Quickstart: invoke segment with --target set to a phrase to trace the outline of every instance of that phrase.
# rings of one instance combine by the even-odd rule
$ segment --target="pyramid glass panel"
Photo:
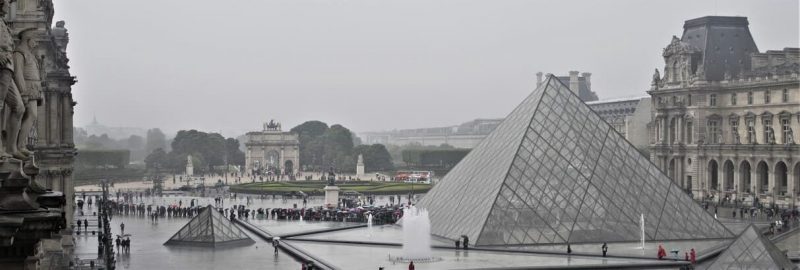
[[[644,215],[647,240],[660,240],[698,238],[721,238],[734,236],[724,226],[709,215],[636,149],[588,107],[567,87],[554,77],[550,77],[513,111],[500,126],[478,145],[431,190],[419,204],[429,210],[433,234],[452,239],[467,235],[478,245],[504,245],[617,241],[638,241],[641,237],[640,218]]]
[[[234,225],[231,221],[226,219],[223,215],[216,211],[209,205],[183,227],[164,244],[167,245],[185,245],[212,246],[236,244],[250,244],[255,242],[243,231]]]
[[[750,225],[732,242],[728,248],[724,251],[709,265],[708,269],[797,269],[784,253],[779,250],[770,240],[761,235],[755,226]]]

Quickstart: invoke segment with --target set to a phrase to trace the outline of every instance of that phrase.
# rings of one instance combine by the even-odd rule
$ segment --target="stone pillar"
[[[326,186],[324,187],[325,195],[325,204],[324,206],[328,208],[336,208],[338,205],[339,190],[340,190],[338,186]]]
[[[541,86],[542,82],[542,78],[543,74],[542,72],[538,72],[536,73],[537,81],[536,88],[537,86],[537,88]]]
[[[675,173],[676,175],[675,179],[680,182],[679,185],[684,188],[685,188],[684,183],[684,179],[686,178],[685,173],[685,169],[684,158],[678,158],[680,159],[676,159],[676,171]]]
[[[279,163],[277,167],[278,167],[278,170],[282,173],[286,173],[284,172],[285,166],[284,168],[285,162],[285,149],[283,148],[281,148],[280,153]]]
[[[796,201],[796,197],[795,184],[795,179],[793,179],[797,176],[794,176],[792,168],[787,167],[787,192],[792,201],[790,202],[794,202]]]
[[[588,90],[591,91],[591,73],[587,72],[585,72],[581,74],[584,79]]]
[[[758,196],[760,192],[758,177],[757,170],[757,166],[755,167],[751,167],[751,179],[750,177],[751,182],[750,184],[752,192],[756,198]]]
[[[63,112],[62,114],[64,126],[64,135],[62,139],[62,144],[68,145],[73,144],[73,110],[71,98],[71,95],[65,95],[63,99],[64,104],[63,105]]]
[[[579,96],[579,80],[578,76],[579,72],[577,71],[569,71],[570,78],[569,87],[572,92],[576,94],[575,95]]]
[[[58,135],[60,119],[58,109],[59,102],[58,98],[58,94],[55,92],[50,92],[48,96],[48,100],[44,103],[48,105],[49,109],[48,121],[50,125],[48,135],[48,145],[56,145],[59,143],[60,139]]]
[[[773,166],[768,167],[767,172],[768,178],[767,176],[768,182],[768,196],[770,196],[771,197],[773,201],[778,200],[776,196],[778,193],[774,171],[774,163]]]
[[[722,194],[726,191],[727,191],[726,183],[726,179],[723,173],[723,167],[725,166],[720,165],[718,161],[717,170],[717,175],[718,189],[720,192],[720,194]],[[724,196],[720,196],[720,198],[722,197]]]
[[[741,194],[742,184],[741,177],[739,173],[739,171],[736,165],[734,165],[733,173],[734,181],[734,187],[735,191],[734,195],[734,199],[736,199],[740,198]]]

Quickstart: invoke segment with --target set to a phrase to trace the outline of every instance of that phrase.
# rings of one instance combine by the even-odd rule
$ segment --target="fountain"
[[[372,214],[370,212],[367,217],[368,237],[371,238],[372,236],[373,218]]]
[[[641,226],[641,249],[644,250],[645,248],[645,227],[644,216],[645,215],[641,214],[640,222]]]
[[[400,222],[402,222],[403,237],[402,256],[393,258],[393,261],[398,261],[405,262],[412,261],[416,263],[440,261],[442,258],[436,258],[432,256],[431,246],[430,225],[430,221],[428,213],[425,209],[419,209],[412,205],[410,208],[405,208],[403,216]]]

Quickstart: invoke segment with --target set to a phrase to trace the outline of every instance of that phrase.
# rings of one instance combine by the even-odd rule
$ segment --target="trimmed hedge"
[[[75,160],[75,166],[78,168],[111,168],[122,169],[130,163],[130,150],[79,150]]]
[[[97,184],[103,179],[108,179],[116,181],[133,180],[142,180],[146,171],[142,169],[127,168],[121,169],[87,169],[77,168],[74,173],[73,177],[76,186],[90,184]]]
[[[310,195],[324,195],[324,191],[325,181],[300,181],[296,182],[263,182],[249,183],[230,186],[230,192],[274,195],[282,195],[300,191]],[[361,181],[359,182],[351,181],[347,182],[336,183],[342,192],[349,191],[355,191],[367,195],[381,195],[406,194],[412,190],[412,186],[410,183],[392,182],[369,182]],[[413,188],[414,193],[425,193],[433,187],[429,184],[418,184],[414,183]]]

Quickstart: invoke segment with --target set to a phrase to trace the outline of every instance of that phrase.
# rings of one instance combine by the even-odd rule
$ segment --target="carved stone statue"
[[[659,71],[656,67],[654,74],[653,73],[652,83],[653,89],[657,90],[659,87],[661,83],[661,76]]]
[[[10,133],[9,142],[16,142],[18,152],[26,157],[30,157],[32,153],[27,148],[27,144],[30,132],[38,116],[38,108],[42,103],[40,70],[38,64],[38,59],[32,52],[37,46],[36,38],[37,32],[35,29],[28,29],[19,34],[20,40],[14,54],[17,83],[25,109],[24,114],[22,117],[20,131],[16,134]]]
[[[16,86],[15,77],[14,50],[13,37],[9,28],[6,24],[4,19],[10,7],[8,0],[0,0],[0,98],[4,101],[0,104],[0,108],[10,111],[9,114],[14,114],[21,115],[22,105],[22,101]],[[0,158],[7,158],[12,156],[7,151],[3,140],[0,139]],[[9,124],[7,132],[10,134],[19,132],[18,125],[15,127]],[[7,127],[4,117],[4,113],[0,112],[0,127]],[[14,149],[17,143],[12,143]]]
[[[328,173],[327,182],[328,180],[328,186],[335,186],[335,184],[336,176],[334,172],[334,168],[332,167],[330,167]]]
[[[264,129],[267,130],[273,130],[271,131],[281,130],[281,128],[280,123],[276,123],[274,120],[270,120],[270,122],[269,122],[264,125]]]
[[[740,136],[738,132],[735,128],[732,128],[733,142],[735,144],[739,144],[741,143],[740,138]]]
[[[790,126],[786,132],[785,144],[790,145],[794,144],[793,130],[792,130]]]
[[[766,135],[767,137],[765,141],[769,144],[774,144],[775,142],[775,140],[774,131],[772,127],[766,127]]]
[[[65,23],[62,19],[62,21],[57,21],[56,23],[56,27],[51,29],[51,32],[59,48],[62,52],[66,52],[66,48],[68,44],[69,41],[67,29],[65,27]]]

